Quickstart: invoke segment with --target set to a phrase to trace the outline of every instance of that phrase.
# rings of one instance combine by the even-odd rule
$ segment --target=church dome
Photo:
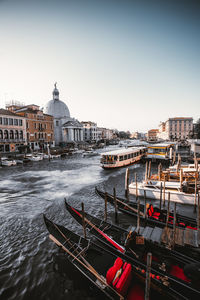
[[[59,100],[59,92],[56,86],[56,82],[55,84],[55,87],[53,91],[53,100],[48,101],[45,108],[45,113],[51,115],[56,118],[61,118],[66,117],[70,118],[70,114],[69,110],[67,106],[63,101]]]

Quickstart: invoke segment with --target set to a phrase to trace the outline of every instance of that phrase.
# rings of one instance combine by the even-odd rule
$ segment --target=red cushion
[[[154,211],[153,216],[158,216],[156,217],[160,216],[160,213],[159,212],[155,212]]]
[[[197,230],[197,228],[195,227],[187,226],[187,228]]]
[[[107,271],[106,278],[107,283],[110,285],[114,279],[116,274],[118,270],[122,267],[123,263],[122,259],[119,256],[115,261],[113,266]]]
[[[190,281],[185,275],[183,271],[183,269],[176,265],[173,265],[171,270],[170,273],[172,275],[187,282],[191,282]]]
[[[130,284],[132,278],[131,269],[131,264],[127,264],[127,267],[126,265],[125,269],[121,275],[116,285],[115,284],[115,288],[119,294],[120,293],[121,295],[125,295],[127,291]]]

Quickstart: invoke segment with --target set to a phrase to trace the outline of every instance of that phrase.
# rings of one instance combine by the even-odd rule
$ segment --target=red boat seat
[[[116,291],[122,295],[126,295],[126,293],[128,289],[132,278],[131,269],[131,264],[125,262],[124,264],[122,259],[118,257],[115,261],[113,266],[107,271],[106,278],[108,284],[113,286],[113,287]]]
[[[152,204],[147,204],[147,214],[150,218],[152,216],[154,211],[153,206]]]

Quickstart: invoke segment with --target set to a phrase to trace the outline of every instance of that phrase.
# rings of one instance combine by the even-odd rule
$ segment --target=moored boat
[[[146,193],[146,197],[150,199],[158,200],[160,199],[161,189],[161,182],[162,184],[162,189],[164,183],[160,181],[147,180],[149,181],[137,182],[137,188],[135,182],[131,182],[129,185],[129,193],[136,196],[136,192],[138,196],[144,197],[144,192]],[[193,193],[186,193],[182,191],[181,192],[180,183],[176,182],[165,182],[165,190],[162,190],[163,198],[165,195],[165,199],[169,198],[168,197],[169,192],[170,194],[170,201],[179,203],[184,204],[194,205],[195,203],[195,194]]]
[[[145,224],[155,225],[162,228],[165,227],[167,218],[167,210],[165,209],[161,209],[151,204],[147,203],[147,207],[144,207],[144,205],[140,203],[140,219],[145,222]],[[116,200],[117,201],[118,209],[124,213],[129,215],[135,218],[137,218],[138,212],[138,202],[128,201],[122,198],[117,197]],[[197,228],[197,223],[195,219],[185,216],[182,215],[177,213],[176,216],[176,226],[182,228],[187,228],[196,230]],[[95,190],[98,195],[102,198],[105,199],[106,196],[108,201],[109,202],[113,205],[114,205],[114,196],[108,193],[104,192],[100,190],[96,187]],[[171,211],[169,214],[169,218],[167,223],[168,227],[173,227],[173,214]]]
[[[97,239],[95,242],[83,238],[60,225],[53,223],[44,216],[45,223],[50,235],[50,239],[60,247],[66,254],[66,258],[71,264],[77,272],[81,273],[84,279],[88,281],[93,287],[97,291],[102,295],[103,299],[124,299],[131,300],[141,298],[139,299],[144,299],[144,283],[146,275],[146,264],[144,264],[135,259],[130,263],[126,261],[126,256],[121,256],[110,251],[101,245]],[[151,298],[158,298],[160,293],[164,299],[190,299],[191,295],[195,300],[199,295],[198,291],[191,287],[190,289],[186,284],[180,285],[178,281],[171,278],[167,278],[160,272],[151,267]],[[138,288],[140,288],[140,292],[138,295]]]

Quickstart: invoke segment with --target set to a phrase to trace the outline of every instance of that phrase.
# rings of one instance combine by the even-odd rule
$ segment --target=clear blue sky
[[[200,115],[200,1],[187,0],[161,0],[157,1],[129,0],[59,0],[55,1],[47,0],[0,0],[0,106],[5,108],[5,102],[13,99],[28,104],[34,103],[43,107],[48,100],[52,99],[53,83],[57,81],[61,99],[68,105],[72,117],[77,118],[81,121],[91,120],[96,122],[100,126],[122,130],[139,131],[144,132],[150,129],[158,127],[159,122],[175,116],[192,116],[195,122]]]

